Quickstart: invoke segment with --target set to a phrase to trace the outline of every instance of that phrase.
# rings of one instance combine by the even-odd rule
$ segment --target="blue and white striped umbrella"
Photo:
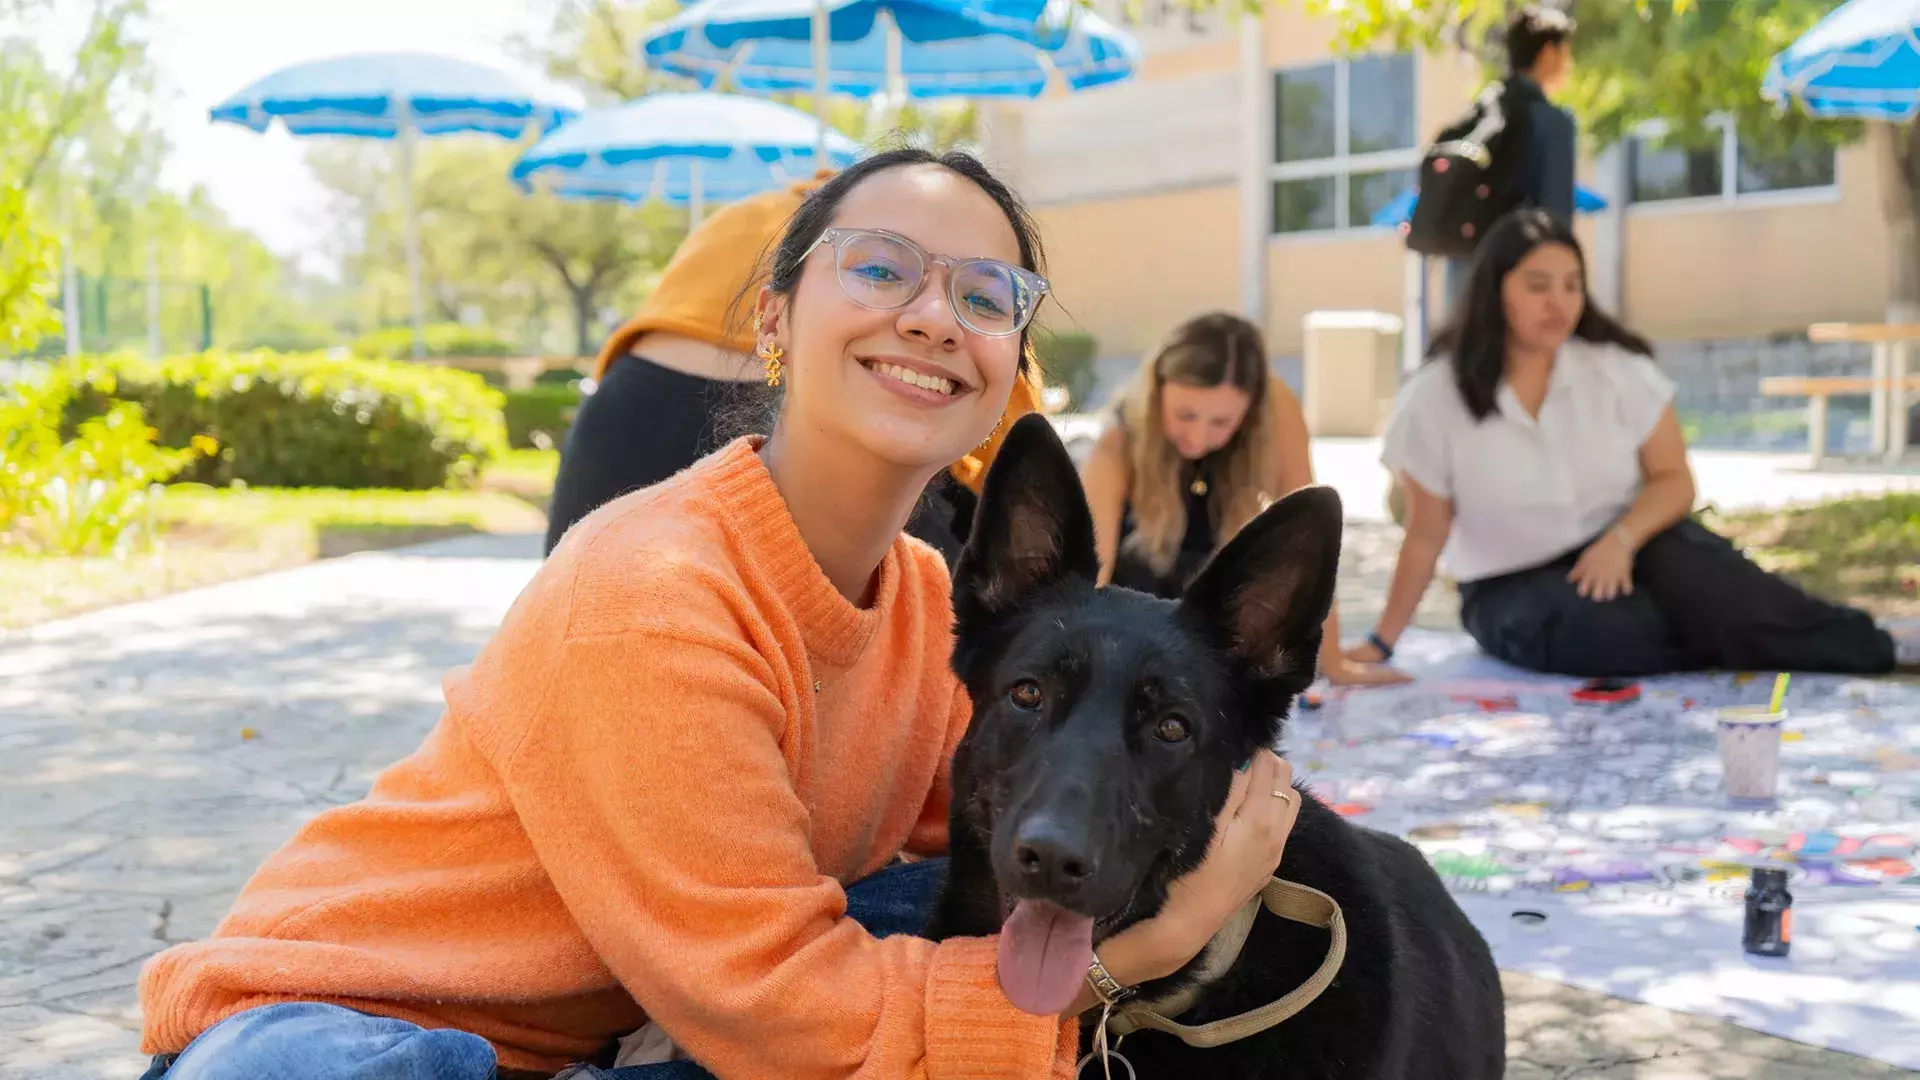
[[[339,136],[401,141],[403,189],[415,359],[424,354],[422,295],[417,214],[412,193],[413,145],[416,137],[474,133],[514,138],[561,123],[573,110],[541,100],[532,89],[505,72],[453,57],[423,53],[390,52],[346,55],[292,65],[262,78],[210,109],[210,120],[237,124],[263,134],[276,120],[294,136]]]
[[[1762,84],[1762,97],[1780,104],[1798,103],[1812,116],[1824,118],[1854,118],[1899,122],[1912,119],[1920,110],[1920,0],[1850,0],[1823,19],[1796,42],[1771,60]]]
[[[825,0],[829,41],[826,68],[828,90],[867,98],[897,86],[909,97],[1038,97],[1053,79],[1080,90],[1129,78],[1139,66],[1138,46],[1130,35],[1071,0],[1049,0],[1039,20],[1012,18],[1004,6],[958,4],[950,0]],[[648,35],[642,43],[643,58],[651,66],[693,78],[710,88],[724,75],[735,88],[762,93],[816,90],[810,31],[816,0],[700,0]]]
[[[211,109],[211,118],[265,132],[276,119],[295,136],[343,136],[395,140],[405,131],[428,136],[462,133],[482,133],[516,139],[530,129],[552,128],[572,111],[540,99],[534,90],[505,72],[454,57],[417,53],[394,52],[347,55],[297,64],[265,76]]]
[[[1384,205],[1371,217],[1370,224],[1375,227],[1396,228],[1410,224],[1419,195],[1417,188],[1408,188]],[[1575,213],[1594,213],[1606,209],[1608,204],[1605,198],[1584,185],[1575,185]]]
[[[815,158],[819,122],[805,113],[767,100],[706,92],[650,95],[618,106],[588,111],[532,146],[513,167],[512,178],[524,189],[541,188],[566,197],[615,199],[635,203],[655,199],[688,206],[696,224],[707,204],[735,201],[807,177],[822,168],[842,168],[860,158],[861,146],[835,130],[826,132],[827,162]]]
[[[857,40],[872,33],[883,11],[893,20],[907,39],[919,43],[975,37],[987,33],[1030,37],[1049,0],[827,0],[824,6],[834,42]],[[727,48],[746,42],[772,38],[802,42],[811,41],[814,0],[683,0],[682,12],[649,34],[648,40],[669,36],[678,30],[694,28],[717,47]]]

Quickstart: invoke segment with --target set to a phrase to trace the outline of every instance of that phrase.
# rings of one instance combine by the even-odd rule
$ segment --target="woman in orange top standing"
[[[604,1055],[617,1037],[651,1024],[691,1059],[638,1072],[740,1078],[1069,1077],[1080,1013],[1095,1000],[1090,988],[1060,1016],[1020,1011],[998,985],[994,940],[877,936],[848,913],[870,888],[897,902],[885,929],[913,928],[939,864],[892,865],[902,852],[934,856],[946,846],[947,762],[972,709],[948,665],[952,612],[944,561],[900,532],[928,480],[994,432],[1022,363],[1025,330],[1045,292],[1033,227],[1013,195],[971,157],[904,150],[874,156],[838,175],[807,200],[785,231],[759,302],[756,351],[785,394],[772,436],[738,440],[668,481],[605,505],[567,533],[472,666],[448,677],[444,717],[419,750],[382,774],[366,800],[319,814],[257,872],[210,940],[171,947],[141,974],[145,1046],[167,1080],[473,1079],[545,1074]],[[1284,763],[1262,752],[1238,779],[1209,854],[1158,915],[1099,944],[1099,960],[1123,984],[1168,975],[1187,963],[1276,869],[1297,800],[1242,797],[1289,783]]]

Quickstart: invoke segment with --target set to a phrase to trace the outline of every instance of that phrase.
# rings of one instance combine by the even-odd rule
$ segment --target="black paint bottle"
[[[1754,867],[1751,873],[1751,884],[1745,895],[1745,915],[1743,949],[1750,954],[1773,957],[1788,956],[1791,942],[1793,897],[1787,888],[1788,875],[1785,869],[1773,867]]]

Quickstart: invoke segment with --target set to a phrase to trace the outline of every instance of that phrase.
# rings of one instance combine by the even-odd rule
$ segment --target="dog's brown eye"
[[[1037,682],[1030,680],[1022,680],[1011,687],[1009,694],[1010,701],[1017,707],[1024,710],[1038,709],[1043,703],[1044,695],[1041,687]]]
[[[1161,740],[1170,743],[1177,743],[1186,740],[1190,734],[1189,726],[1185,720],[1177,716],[1167,716],[1160,720],[1155,729],[1155,736]]]

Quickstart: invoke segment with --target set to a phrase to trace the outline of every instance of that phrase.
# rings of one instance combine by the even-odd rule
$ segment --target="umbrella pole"
[[[902,33],[890,10],[883,10],[880,17],[885,19],[886,102],[888,109],[887,126],[890,130],[898,127],[906,98],[905,89]]]
[[[415,135],[410,116],[404,114],[401,135],[401,183],[405,225],[405,243],[411,305],[412,339],[412,357],[418,361],[425,356],[423,332],[423,312],[421,260],[418,217],[414,191],[414,151]]]
[[[689,160],[689,216],[688,229],[689,235],[699,227],[704,217],[704,199],[702,169],[702,161],[696,157]]]
[[[829,36],[830,32],[826,0],[814,0],[810,37],[812,50],[814,85],[814,107],[818,125],[815,142],[815,170],[829,168],[826,145],[827,141],[828,115],[827,100],[829,84],[828,65]]]

